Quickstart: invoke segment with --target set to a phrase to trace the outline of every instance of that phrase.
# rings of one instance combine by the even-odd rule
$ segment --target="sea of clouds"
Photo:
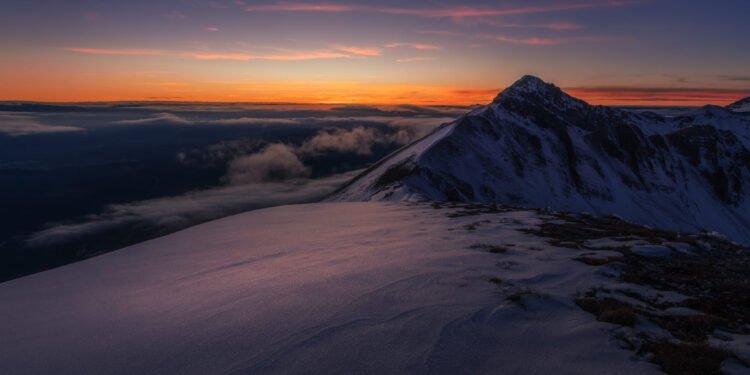
[[[425,135],[438,126],[468,111],[465,107],[264,105],[238,104],[172,103],[112,103],[53,106],[28,103],[7,103],[0,107],[0,142],[11,142],[23,138],[26,143],[43,134],[47,137],[68,137],[72,134],[82,138],[116,128],[128,135],[128,129],[153,129],[160,131],[179,129],[200,129],[204,132],[232,132],[232,136],[211,143],[187,146],[174,153],[174,159],[183,166],[200,168],[208,165],[225,170],[219,184],[201,189],[190,189],[178,194],[122,203],[107,204],[95,212],[45,223],[24,237],[24,245],[34,248],[84,241],[90,236],[103,235],[119,228],[140,228],[150,233],[163,233],[178,230],[202,222],[253,209],[288,204],[311,202],[320,200],[357,174],[365,165],[333,165],[329,169],[337,173],[314,173],[320,166],[311,164],[326,158],[346,161],[353,159],[375,162],[383,150],[394,150]],[[306,135],[287,138],[281,133],[290,129],[307,129]],[[245,135],[243,129],[258,131],[272,136]],[[0,165],[15,165],[18,161],[0,159]]]

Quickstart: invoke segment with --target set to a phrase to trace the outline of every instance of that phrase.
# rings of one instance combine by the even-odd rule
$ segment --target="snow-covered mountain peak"
[[[541,79],[535,76],[529,75],[525,75],[510,86],[505,90],[511,91],[527,93],[536,92],[543,92],[555,86],[547,83]]]
[[[694,231],[698,230],[717,231],[736,241],[750,244],[750,123],[746,115],[718,107],[704,107],[688,115],[671,118],[602,106],[592,106],[533,76],[525,76],[501,93],[491,104],[474,110],[382,160],[335,193],[331,200],[426,200],[498,203],[523,207],[548,207],[558,211],[591,212],[602,215],[614,214],[634,222],[674,230]]]
[[[537,77],[529,75],[525,75],[503,91],[493,100],[493,104],[501,106],[510,110],[518,111],[525,107],[531,109],[531,107],[542,107],[547,110],[551,110],[566,111],[579,109],[588,105],[583,101],[569,95],[564,92],[558,87],[551,83],[548,83]]]
[[[732,111],[725,107],[720,106],[716,105],[709,105],[711,104],[701,107],[700,110],[706,115],[715,115],[719,116],[732,115]]]
[[[746,97],[746,98],[740,100],[727,106],[726,108],[732,111],[737,112],[750,112],[750,97]]]

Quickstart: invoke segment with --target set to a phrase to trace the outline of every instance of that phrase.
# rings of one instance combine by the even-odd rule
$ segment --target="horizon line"
[[[0,104],[39,104],[69,106],[80,105],[123,104],[127,103],[138,104],[153,104],[157,103],[172,104],[225,104],[268,105],[276,106],[289,105],[351,106],[357,105],[366,106],[400,106],[405,105],[431,107],[474,107],[488,105],[492,103],[491,99],[484,103],[477,103],[467,104],[442,102],[438,103],[390,102],[330,102],[324,101],[316,102],[294,101],[237,101],[215,100],[193,100],[159,99],[108,100],[74,100],[68,101],[13,99],[0,99]],[[592,100],[576,96],[572,97],[582,100],[593,106],[625,107],[693,107],[714,106],[725,107],[733,103],[747,98],[747,96],[739,96],[735,99],[728,99],[727,104],[723,105],[715,102],[684,98],[678,99],[662,98],[655,100],[636,98],[619,98],[620,102],[615,102],[616,99],[596,99]],[[608,103],[601,104],[604,100]]]

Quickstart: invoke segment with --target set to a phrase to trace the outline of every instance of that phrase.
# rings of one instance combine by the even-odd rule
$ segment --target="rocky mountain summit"
[[[640,113],[611,107],[591,105],[567,94],[554,85],[532,76],[525,76],[503,91],[490,103],[441,126],[430,134],[383,159],[336,192],[330,200],[421,200],[496,203],[514,206],[618,216],[630,221],[670,230],[717,232],[734,241],[750,244],[750,117],[718,106],[706,106],[677,117],[667,117],[649,112]]]

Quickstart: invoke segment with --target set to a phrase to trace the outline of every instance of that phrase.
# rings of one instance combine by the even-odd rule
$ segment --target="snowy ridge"
[[[87,260],[0,284],[0,330],[5,344],[0,347],[0,374],[493,374],[656,374],[668,359],[653,348],[667,340],[694,365],[706,365],[693,354],[692,345],[674,339],[705,340],[721,350],[709,373],[746,374],[750,353],[747,302],[750,288],[745,281],[750,260],[744,250],[707,235],[682,235],[645,228],[615,219],[535,210],[518,210],[489,205],[442,203],[343,202],[274,207],[225,218]],[[703,277],[686,281],[685,269],[704,269]]]
[[[750,112],[750,97],[747,97],[729,105],[725,108],[727,108],[732,111],[737,112]]]
[[[298,205],[259,210],[196,226],[187,230],[78,263],[0,284],[0,327],[5,345],[0,348],[0,374],[82,374],[105,373],[146,374],[302,374],[497,373],[499,368],[510,373],[608,374],[657,373],[655,365],[630,359],[633,354],[607,338],[611,324],[599,322],[574,304],[572,294],[597,284],[614,282],[589,266],[571,259],[571,250],[555,250],[538,237],[519,231],[537,226],[541,218],[533,211],[510,211],[481,218],[494,221],[471,230],[461,229],[477,220],[477,215],[450,217],[461,210],[375,202]],[[472,244],[501,242],[515,246],[502,255],[470,248]],[[530,287],[545,296],[528,296],[521,305],[504,298]],[[495,275],[507,281],[503,286],[487,281]]]
[[[589,212],[601,215],[614,214],[631,221],[666,229],[682,231],[716,231],[735,241],[750,243],[750,118],[720,107],[707,106],[687,115],[669,118],[652,113],[638,113],[601,106],[592,106],[535,77],[526,76],[504,91],[489,105],[477,109],[438,129],[426,137],[400,150],[355,179],[330,199],[340,201],[377,200],[421,200],[499,203],[523,207],[551,208],[559,211]]]

